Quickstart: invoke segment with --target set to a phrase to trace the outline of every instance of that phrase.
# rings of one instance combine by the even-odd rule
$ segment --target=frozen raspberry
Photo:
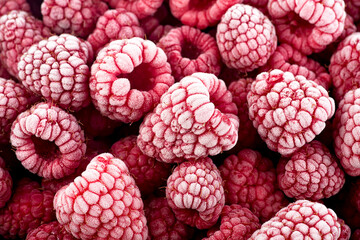
[[[5,161],[0,156],[0,208],[4,207],[8,200],[10,199],[12,192],[13,181],[11,176],[5,165]]]
[[[109,153],[105,153],[95,156],[88,165],[85,171],[70,184],[60,189],[56,194],[54,200],[54,206],[59,223],[63,225],[67,231],[77,238],[84,239],[107,239],[111,240],[118,239],[128,240],[133,239],[147,239],[148,233],[147,224],[143,208],[143,202],[140,196],[140,192],[129,172],[125,164],[119,159],[115,158]]]
[[[275,28],[269,19],[264,14],[254,7],[243,4],[235,4],[226,11],[217,27],[216,40],[223,62],[230,68],[234,68],[244,72],[249,72],[265,64],[277,47],[277,38]]]
[[[63,0],[44,0],[41,5],[41,12],[43,20],[45,26],[49,27],[53,32],[57,34],[66,33],[70,33],[76,36],[85,38],[94,30],[97,20],[108,8],[107,4],[100,0],[79,0],[75,1]]]
[[[225,159],[224,163],[219,168],[222,177],[224,181],[224,186],[227,204],[238,204],[249,209],[258,216],[261,222],[267,221],[269,219],[274,216],[277,211],[288,204],[288,203],[282,191],[278,188],[275,169],[270,159],[262,156],[259,152],[249,149],[243,149],[236,155],[231,155]]]
[[[340,43],[337,49],[331,57],[330,61],[329,70],[333,83],[333,96],[338,103],[344,96],[347,91],[360,87],[359,73],[360,67],[360,63],[359,59],[360,53],[359,46],[360,48],[360,32],[355,32],[347,37],[342,41]]]
[[[351,236],[351,230],[349,226],[347,225],[343,219],[338,218],[338,221],[340,225],[341,229],[341,233],[338,239],[339,240],[349,240]]]
[[[42,224],[50,222],[54,220],[55,216],[53,208],[53,200],[54,196],[52,192],[47,190],[41,190],[39,183],[28,178],[22,178],[17,184],[13,195],[5,207],[0,210],[0,235],[7,239],[24,238],[28,232],[36,228]]]
[[[142,118],[144,114],[152,110],[159,101],[162,94],[174,83],[174,79],[171,74],[171,67],[163,50],[156,46],[153,42],[136,37],[129,39],[115,40],[105,47],[100,50],[95,61],[91,67],[90,88],[91,97],[95,106],[103,115],[115,120],[127,123],[135,122]]]
[[[130,173],[135,180],[136,185],[139,187],[142,197],[149,195],[154,192],[158,188],[166,184],[166,180],[170,174],[171,170],[171,165],[166,163],[160,162],[155,159],[143,154],[139,148],[136,143],[137,135],[132,135],[127,137],[126,137],[119,140],[112,145],[110,151],[115,157],[121,159],[125,163],[128,168]]]
[[[44,38],[50,37],[51,33],[49,29],[43,25],[42,21],[38,20],[29,13],[24,11],[18,10],[14,10],[0,17],[0,59],[2,64],[6,69],[12,76],[17,77],[18,70],[17,69],[17,65],[20,60],[21,55],[33,44],[38,42]]]
[[[193,160],[187,161],[180,164],[175,168],[167,180],[166,197],[169,205],[172,209],[177,219],[193,227],[200,229],[206,229],[216,224],[217,221],[225,204],[225,197],[222,178],[219,171],[210,158],[206,157],[195,161]]]
[[[207,238],[202,239],[204,240],[223,240],[228,239],[247,240],[252,234],[255,230],[259,229],[261,225],[257,216],[248,209],[237,204],[230,205],[225,205],[222,211],[221,216],[221,222],[220,229],[212,234]]]
[[[344,0],[336,0],[332,1],[322,0],[305,0],[296,2],[289,0],[269,0],[268,5],[268,10],[277,33],[280,42],[289,44],[301,52],[306,55],[324,50],[328,44],[332,42],[340,36],[344,28],[345,16],[346,18],[345,5]]]
[[[164,36],[159,41],[157,45],[162,48],[167,56],[172,69],[172,73],[176,81],[195,72],[205,72],[217,75],[220,73],[221,67],[221,62],[219,50],[216,44],[216,40],[208,34],[202,32],[198,29],[187,26],[182,26],[171,30]]]
[[[301,75],[308,79],[313,81],[324,87],[325,89],[329,89],[331,85],[331,79],[330,75],[325,68],[318,62],[314,60],[309,58],[305,55],[288,44],[284,43],[277,47],[275,51],[266,64],[262,67],[260,69],[261,72],[268,71],[274,69],[279,69],[283,71],[288,71],[296,75]]]
[[[52,222],[44,224],[43,224],[29,232],[27,236],[26,235],[26,240],[72,240],[76,240],[76,238],[66,231],[64,227],[57,221],[52,221]]]
[[[112,8],[122,8],[126,9],[126,11],[134,13],[137,17],[138,19],[142,19],[148,16],[149,16],[153,15],[162,4],[164,0],[104,0],[107,1]]]
[[[33,173],[45,178],[53,178],[58,179],[73,173],[80,163],[86,151],[85,137],[83,132],[75,117],[60,108],[49,103],[40,102],[28,110],[18,115],[11,128],[10,140],[13,147],[15,147],[15,153],[18,159],[26,169]]]
[[[360,132],[360,124],[358,118],[360,115],[360,89],[356,89],[348,91],[338,105],[333,122],[333,128],[334,150],[336,155],[340,160],[340,162],[346,173],[352,176],[360,176],[360,154],[359,150],[360,144],[359,136]]]
[[[253,234],[248,240],[288,239],[338,239],[341,232],[340,224],[337,220],[337,215],[333,210],[320,203],[308,201],[309,200],[299,200],[291,204],[277,212],[273,218],[266,222],[256,231]]]
[[[224,151],[231,149],[237,142],[239,124],[236,105],[232,101],[232,95],[227,89],[225,83],[212,74],[206,73],[195,73],[183,78],[180,82],[176,83],[169,88],[167,92],[162,95],[160,102],[152,112],[146,115],[140,126],[137,143],[141,151],[147,155],[155,158],[160,161],[171,163],[176,162],[181,162],[187,159],[196,159],[212,155],[216,155]]]
[[[226,0],[228,1],[218,0],[207,1],[199,0],[186,1],[180,0],[170,0],[169,4],[172,15],[180,20],[183,24],[201,29],[216,25],[220,20],[222,16],[226,11],[230,7],[235,4],[239,2],[239,0]]]
[[[16,118],[18,114],[26,110],[29,104],[29,98],[30,98],[29,94],[23,85],[12,80],[7,80],[0,77],[0,143],[5,143],[9,142],[11,125]]]
[[[276,69],[269,72],[264,72],[258,75],[252,85],[251,90],[247,96],[249,108],[249,116],[258,132],[260,136],[266,143],[269,149],[278,152],[283,155],[289,155],[307,143],[312,141],[316,136],[322,132],[325,127],[325,122],[332,117],[335,111],[335,103],[324,88],[313,81],[307,80],[304,76],[298,75],[294,76],[291,72],[286,72]]]
[[[146,38],[156,43],[171,30],[175,27],[172,26],[167,24],[168,25],[164,25],[160,24],[159,20],[152,16],[150,16],[145,18],[140,22],[140,23],[146,35]]]
[[[90,69],[87,64],[92,59],[92,48],[89,43],[69,34],[63,34],[59,36],[54,35],[35,44],[28,49],[22,56],[18,64],[18,72],[19,79],[25,87],[29,89],[33,92],[40,95],[48,101],[54,102],[64,109],[68,109],[72,111],[76,111],[90,104],[91,100],[89,90],[89,85]]]
[[[128,39],[134,37],[139,37],[144,38],[145,34],[144,31],[140,25],[139,21],[135,14],[126,10],[122,8],[108,10],[98,19],[95,30],[91,33],[87,39],[91,44],[95,52],[96,52],[103,47],[108,43],[113,40],[120,39]]]
[[[145,212],[148,223],[149,231],[149,237],[153,240],[171,240],[192,239],[194,229],[180,221],[176,217],[172,210],[169,206],[166,198],[160,197],[151,198],[147,204],[145,204]]]
[[[292,154],[290,158],[281,158],[277,166],[277,175],[279,186],[284,192],[287,197],[298,199],[306,199],[316,201],[324,198],[328,198],[338,193],[345,183],[345,176],[343,170],[338,166],[337,161],[332,155],[327,147],[317,140],[313,140],[313,141],[305,145],[296,152]]]
[[[30,13],[30,6],[26,0],[0,0],[0,15],[4,15],[13,10],[20,10],[25,11]]]

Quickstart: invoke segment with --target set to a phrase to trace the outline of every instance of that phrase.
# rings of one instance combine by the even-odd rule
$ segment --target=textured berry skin
[[[28,12],[30,12],[30,6],[27,2],[26,0],[0,0],[0,15],[4,15],[13,10],[20,10]]]
[[[261,156],[260,152],[249,149],[243,149],[236,155],[231,155],[225,159],[223,163],[219,168],[222,177],[224,181],[224,186],[227,204],[238,204],[249,209],[260,218],[260,222],[264,222],[274,216],[277,211],[288,204],[288,202],[282,191],[278,188],[275,169],[271,160],[265,157]]]
[[[12,123],[16,118],[18,114],[26,110],[29,104],[29,94],[23,85],[14,81],[10,79],[8,80],[0,77],[0,143],[8,143],[10,136],[10,131]]]
[[[174,79],[171,74],[171,67],[163,50],[156,46],[153,42],[136,37],[130,39],[116,40],[100,50],[95,61],[91,67],[90,88],[91,97],[94,105],[103,115],[108,117],[113,120],[129,123],[137,121],[142,118],[144,114],[152,110],[159,101],[162,94],[174,83]]]
[[[256,8],[249,5],[241,4],[235,4],[226,11],[217,27],[216,38],[217,44],[220,51],[223,62],[230,68],[234,68],[243,72],[249,72],[265,64],[277,47],[277,38],[274,25],[271,22],[265,15]]]
[[[360,176],[360,153],[358,149],[360,142],[358,137],[360,132],[358,117],[360,113],[360,89],[356,89],[348,91],[338,105],[333,122],[333,127],[334,151],[346,173],[352,176]]]
[[[139,37],[144,38],[145,35],[144,31],[140,25],[139,21],[135,14],[122,8],[121,8],[107,10],[102,16],[100,16],[96,24],[96,27],[93,32],[89,35],[87,39],[91,44],[95,52],[96,52],[103,47],[108,43],[113,40],[120,39],[128,39],[134,37]]]
[[[320,203],[308,201],[309,200],[299,200],[292,203],[277,212],[273,218],[266,222],[256,231],[253,234],[248,240],[288,239],[323,239],[334,240],[339,238],[341,231],[340,223],[338,222],[336,213],[331,209]]]
[[[17,184],[13,195],[5,207],[0,210],[0,235],[7,239],[24,238],[29,231],[36,228],[42,224],[50,222],[54,220],[55,216],[52,203],[54,196],[52,192],[47,190],[41,190],[39,183],[28,178],[22,178]]]
[[[0,208],[3,208],[9,199],[10,199],[12,192],[13,181],[11,176],[5,165],[5,161],[0,156]]]
[[[86,147],[84,134],[80,126],[74,116],[66,112],[60,108],[49,103],[40,102],[24,112],[18,115],[12,125],[10,139],[12,146],[16,149],[15,153],[18,159],[26,169],[33,173],[45,178],[53,178],[58,179],[71,174],[79,166],[80,162],[86,151]]]
[[[288,71],[296,75],[301,75],[310,80],[314,81],[328,90],[332,84],[332,81],[330,75],[325,68],[318,62],[308,57],[288,44],[284,43],[277,47],[275,51],[271,56],[266,64],[260,70],[261,72],[268,71],[272,69],[279,69],[283,71]]]
[[[149,200],[147,204],[145,204],[145,212],[148,223],[149,231],[149,237],[153,240],[173,240],[192,239],[194,229],[180,221],[176,217],[172,210],[168,204],[167,199],[162,197],[154,197]]]
[[[249,108],[249,116],[258,132],[260,136],[266,143],[269,149],[278,152],[283,155],[289,155],[307,143],[312,141],[316,136],[322,132],[325,127],[325,122],[333,116],[335,111],[335,103],[324,88],[311,80],[307,80],[304,76],[298,75],[294,76],[291,72],[284,72],[278,69],[268,72],[264,72],[258,75],[252,85],[251,90],[247,96]]]
[[[328,198],[338,193],[345,183],[345,174],[338,164],[336,159],[330,152],[326,146],[317,140],[313,140],[313,141],[305,145],[296,152],[292,154],[290,158],[281,158],[277,166],[277,177],[280,189],[282,189],[286,196],[297,199],[306,199],[316,201],[324,198]]]
[[[154,16],[150,16],[145,18],[140,21],[140,24],[144,31],[146,35],[146,38],[156,43],[171,30],[175,27],[171,25],[162,25],[159,20],[155,17]]]
[[[269,0],[268,5],[268,11],[276,30],[280,42],[292,45],[293,47],[306,55],[324,50],[328,44],[332,42],[340,36],[344,28],[345,16],[346,18],[345,5],[344,0],[336,0],[332,1],[320,0],[304,0],[300,1],[284,0]]]
[[[142,19],[148,16],[149,16],[153,15],[162,4],[164,0],[104,0],[107,1],[112,8],[123,8],[127,10],[128,12],[132,12],[136,15],[138,19]]]
[[[216,231],[207,238],[202,239],[204,240],[221,240],[230,239],[247,240],[252,234],[255,230],[259,229],[261,225],[257,216],[248,209],[237,204],[230,205],[225,205],[222,211],[221,216],[221,222],[220,229]]]
[[[142,153],[136,143],[137,135],[132,135],[121,139],[116,142],[111,146],[110,151],[115,157],[121,159],[125,163],[128,168],[130,173],[133,177],[137,186],[139,187],[142,197],[149,195],[157,189],[162,186],[166,184],[166,180],[170,174],[171,170],[171,165],[166,163],[161,162]]]
[[[152,112],[146,115],[139,129],[139,135],[137,139],[137,144],[142,152],[161,161],[170,163],[181,162],[187,159],[196,159],[212,155],[216,155],[223,151],[231,149],[236,143],[238,136],[239,121],[237,115],[237,107],[232,101],[232,95],[227,89],[225,83],[212,74],[206,73],[195,73],[184,78],[170,87],[167,92],[162,95],[160,102]]]
[[[76,238],[66,231],[64,227],[60,225],[58,221],[54,221],[44,224],[43,224],[29,232],[26,237],[26,240],[76,240]]]
[[[172,15],[180,20],[183,24],[201,29],[216,25],[220,20],[222,16],[226,11],[230,7],[238,2],[240,0],[229,0],[225,1],[221,0],[206,1],[198,0],[187,1],[179,0],[169,0],[169,4]]]
[[[166,197],[169,205],[172,209],[177,219],[189,225],[198,229],[206,229],[215,225],[225,204],[225,197],[222,178],[219,171],[210,158],[206,157],[195,161],[193,160],[187,161],[180,164],[175,168],[167,180]]]
[[[103,153],[93,158],[87,167],[85,171],[70,184],[60,189],[56,194],[54,200],[54,207],[56,211],[56,216],[59,223],[63,225],[66,230],[76,237],[84,240],[89,239],[107,239],[111,240],[120,239],[126,240],[137,239],[147,239],[148,233],[147,223],[143,208],[143,202],[140,196],[140,192],[129,172],[125,164],[119,159],[115,158],[109,153]]]
[[[341,229],[341,233],[338,239],[339,240],[349,240],[351,236],[351,230],[349,226],[347,225],[343,219],[338,218],[338,221],[340,225]]]
[[[42,22],[34,17],[29,13],[24,11],[18,10],[14,10],[0,17],[0,59],[2,64],[6,69],[12,76],[17,77],[18,70],[17,69],[17,65],[20,60],[21,55],[33,44],[38,42],[44,38],[50,37],[51,33],[50,29],[44,26]]]
[[[54,102],[64,109],[68,109],[72,111],[77,111],[90,104],[89,82],[90,70],[87,63],[91,61],[93,54],[91,45],[87,42],[69,34],[63,34],[59,36],[54,35],[33,45],[22,55],[18,65],[18,72],[19,79],[25,87],[29,89],[36,94],[38,94],[48,101]]]
[[[41,6],[41,12],[44,24],[46,26],[50,28],[55,34],[70,33],[74,35],[85,38],[94,30],[97,20],[108,8],[107,4],[100,0],[79,0],[75,1],[63,0],[44,0]]]
[[[172,69],[172,73],[176,81],[178,81],[182,78],[196,72],[202,72],[211,73],[215,75],[219,75],[221,68],[221,60],[219,50],[217,46],[216,41],[211,35],[202,32],[196,28],[184,25],[180,27],[171,29],[167,34],[160,39],[157,45],[163,49],[167,57]]]
[[[360,53],[359,49],[360,45],[360,32],[355,32],[344,39],[338,46],[337,50],[332,55],[330,60],[329,71],[333,81],[333,95],[336,101],[338,102],[343,98],[347,91],[358,88],[360,86],[360,82],[358,78],[358,73],[360,69],[360,63],[359,59]]]

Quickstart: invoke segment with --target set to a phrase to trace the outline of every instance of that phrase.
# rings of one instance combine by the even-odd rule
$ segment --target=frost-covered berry
[[[115,40],[105,47],[100,50],[95,61],[91,67],[90,88],[91,97],[94,105],[103,115],[108,117],[113,120],[129,123],[140,120],[146,113],[152,110],[159,101],[162,94],[174,83],[174,79],[171,74],[171,68],[164,51],[149,40],[145,40],[141,38],[136,37],[129,39]]]
[[[278,152],[283,155],[289,155],[307,143],[312,141],[316,136],[322,132],[326,124],[325,122],[332,117],[335,111],[335,103],[324,88],[313,81],[307,80],[304,76],[298,75],[294,76],[291,72],[284,72],[278,69],[268,72],[264,72],[258,75],[252,85],[251,90],[247,96],[249,108],[249,116],[258,132],[260,136],[266,143],[269,149]]]
[[[222,178],[219,171],[210,158],[206,157],[195,161],[193,160],[183,162],[177,166],[167,180],[166,197],[169,205],[172,209],[177,219],[193,227],[200,229],[206,229],[216,224],[217,221],[225,204],[225,197]]]
[[[120,239],[123,240],[140,239],[147,240],[148,233],[148,229],[143,207],[143,202],[140,195],[140,192],[123,161],[114,157],[109,153],[103,153],[93,158],[88,165],[85,171],[70,184],[60,189],[56,194],[54,198],[54,205],[57,220],[62,224],[67,231],[77,238],[85,240],[89,239],[110,240]]]
[[[43,224],[36,228],[30,231],[27,235],[25,240],[73,240],[77,240],[76,239],[72,234],[68,233],[62,225],[57,221],[53,221],[48,223]]]
[[[22,165],[31,172],[45,178],[53,178],[58,179],[73,173],[80,163],[86,151],[85,137],[83,132],[75,117],[58,107],[46,102],[41,102],[18,115],[11,128],[10,140],[18,160],[21,161]]]
[[[13,182],[12,178],[9,172],[6,168],[5,161],[0,156],[0,208],[3,208],[6,204],[10,198],[12,194],[12,190]]]
[[[151,113],[147,114],[140,126],[137,143],[141,151],[147,155],[168,163],[181,162],[187,159],[196,159],[212,155],[216,155],[231,148],[237,143],[239,122],[237,115],[237,107],[232,101],[232,95],[227,89],[225,83],[212,74],[198,72],[184,78],[170,87],[167,92],[162,95],[160,102]]]
[[[148,16],[152,15],[156,12],[158,8],[160,8],[164,0],[103,0],[107,2],[108,2],[111,7],[114,8],[122,8],[126,9],[126,11],[134,13],[137,17],[138,19],[142,19]]]
[[[347,225],[343,219],[338,218],[338,221],[340,225],[341,229],[341,233],[338,239],[339,240],[349,240],[351,236],[351,228]]]
[[[277,47],[277,38],[274,25],[271,22],[265,15],[256,8],[249,5],[239,3],[230,7],[222,17],[220,22],[217,26],[216,39],[217,43],[223,62],[230,68],[234,68],[243,72],[249,72],[265,64]]]
[[[0,15],[4,15],[13,10],[20,10],[25,11],[30,13],[30,7],[29,3],[25,0],[0,0]]]

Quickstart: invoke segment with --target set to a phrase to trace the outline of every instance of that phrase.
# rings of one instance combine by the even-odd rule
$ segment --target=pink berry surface
[[[164,0],[104,0],[107,1],[112,8],[123,8],[130,12],[134,13],[137,17],[138,19],[142,19],[148,16],[149,16],[153,15],[162,4]]]
[[[13,10],[20,10],[28,12],[30,12],[30,6],[26,0],[0,0],[0,15],[3,15]]]
[[[76,240],[76,238],[71,234],[66,231],[58,221],[51,221],[53,222],[45,223],[43,224],[29,232],[26,237],[26,240]]]

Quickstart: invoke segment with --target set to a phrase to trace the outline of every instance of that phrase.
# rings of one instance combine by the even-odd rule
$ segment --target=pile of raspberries
[[[128,240],[248,240],[289,239],[360,240],[360,0],[45,0],[0,0],[0,239],[37,240],[67,239]]]

